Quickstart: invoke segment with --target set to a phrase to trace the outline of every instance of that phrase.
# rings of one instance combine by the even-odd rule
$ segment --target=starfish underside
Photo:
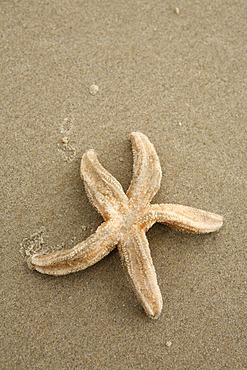
[[[81,163],[81,176],[84,181],[86,191],[89,199],[103,217],[104,221],[97,229],[95,233],[84,241],[69,249],[48,254],[36,254],[29,258],[28,263],[29,267],[45,274],[56,275],[64,275],[84,269],[96,263],[112,251],[117,245],[121,260],[134,291],[148,316],[152,318],[158,318],[162,309],[162,298],[158,284],[156,275],[149,248],[148,241],[145,234],[152,225],[157,222],[168,225],[180,231],[200,234],[213,232],[219,230],[223,223],[223,219],[220,215],[185,206],[173,204],[149,204],[159,189],[162,175],[159,159],[154,147],[145,135],[139,132],[133,132],[130,136],[133,148],[134,159],[132,180],[126,195],[120,183],[100,164],[94,151],[90,150],[83,155]]]

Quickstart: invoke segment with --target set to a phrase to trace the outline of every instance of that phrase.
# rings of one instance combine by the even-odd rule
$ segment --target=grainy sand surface
[[[247,1],[191,1],[119,1],[75,1],[10,1],[1,2],[1,156],[1,248],[2,292],[1,369],[115,369],[202,369],[246,369],[245,355],[246,343],[246,208],[244,202],[246,198],[246,42],[247,32],[246,19]],[[156,146],[163,170],[162,186],[155,198],[156,202],[179,203],[222,214],[226,222],[219,233],[203,236],[186,235],[157,224],[147,234],[164,302],[163,313],[157,322],[147,318],[129,286],[116,251],[91,268],[81,272],[58,278],[43,275],[29,270],[20,252],[21,243],[36,248],[58,248],[71,246],[90,235],[101,222],[101,218],[89,203],[80,180],[79,167],[82,152],[93,147],[105,167],[127,188],[131,178],[132,156],[128,133],[138,130],[144,132]]]

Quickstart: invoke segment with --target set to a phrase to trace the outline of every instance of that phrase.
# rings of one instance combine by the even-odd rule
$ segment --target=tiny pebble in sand
[[[100,88],[96,85],[94,84],[92,85],[91,85],[89,90],[91,95],[96,95],[98,93],[99,89]]]

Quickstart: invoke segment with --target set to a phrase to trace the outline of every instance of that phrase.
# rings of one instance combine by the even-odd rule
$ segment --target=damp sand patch
[[[45,239],[47,238],[46,233],[45,227],[42,226],[39,230],[29,236],[31,237],[24,238],[20,244],[20,252],[24,258],[27,258],[34,255],[35,254],[45,254],[58,251],[63,249],[64,247],[64,243],[56,245],[57,246],[47,246],[46,243]]]

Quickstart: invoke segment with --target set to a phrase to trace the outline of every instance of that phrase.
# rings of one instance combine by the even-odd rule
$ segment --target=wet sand
[[[3,294],[1,340],[2,344],[1,369],[245,369],[246,319],[246,209],[244,202],[246,194],[246,50],[246,1],[223,1],[144,1],[72,1],[32,2],[24,1],[6,1],[1,4],[2,51],[1,56],[1,180],[2,184],[1,213],[2,218],[1,241],[2,290]],[[37,248],[58,249],[70,247],[92,234],[102,220],[87,199],[79,173],[80,158],[87,149],[94,148],[103,164],[127,190],[132,174],[132,154],[128,134],[138,130],[144,132],[154,144],[160,159],[163,172],[161,188],[153,201],[183,204],[221,214],[225,220],[223,228],[216,234],[198,236],[179,233],[157,223],[147,234],[164,302],[163,313],[158,321],[148,319],[129,286],[116,250],[100,262],[84,271],[58,278],[43,275],[28,269],[20,249]]]

